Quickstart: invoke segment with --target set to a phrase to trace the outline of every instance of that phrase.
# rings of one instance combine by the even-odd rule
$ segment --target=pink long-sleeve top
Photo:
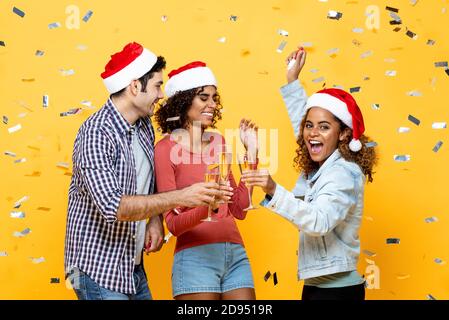
[[[179,207],[169,211],[164,214],[168,230],[177,238],[175,253],[187,248],[207,244],[223,242],[229,242],[244,245],[234,218],[242,220],[246,217],[246,213],[243,209],[249,207],[248,188],[241,182],[237,185],[231,171],[229,179],[230,184],[233,189],[232,203],[220,205],[218,213],[212,215],[219,222],[202,222],[201,220],[207,217],[208,206],[192,208]],[[204,182],[207,165],[217,161],[218,155],[214,155],[214,148],[208,148],[209,153],[198,154],[190,152],[174,141],[168,135],[157,143],[155,150],[155,164],[157,188],[158,192],[165,192],[185,188],[195,183]],[[214,133],[213,141],[221,144],[224,140],[221,135]]]

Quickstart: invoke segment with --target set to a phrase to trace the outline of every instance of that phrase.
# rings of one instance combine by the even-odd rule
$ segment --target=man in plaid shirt
[[[155,104],[162,98],[163,69],[166,63],[163,57],[158,57],[137,43],[130,43],[111,57],[102,75],[105,85],[111,96],[103,107],[83,123],[76,137],[73,154],[73,175],[69,191],[69,199],[65,246],[65,270],[79,299],[152,299],[142,261],[142,252],[156,252],[162,247],[164,235],[161,214],[177,207],[194,207],[210,204],[215,196],[224,197],[216,183],[198,183],[184,189],[154,195],[154,132],[150,118],[153,114]]]

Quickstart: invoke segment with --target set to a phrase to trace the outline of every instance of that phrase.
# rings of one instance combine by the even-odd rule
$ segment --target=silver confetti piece
[[[9,120],[7,116],[3,116],[3,122],[4,124],[8,124]]]
[[[435,151],[435,153],[439,151],[439,150],[443,144],[443,143],[442,141],[438,141],[436,145],[434,146],[433,151],[434,153]]]
[[[279,53],[282,53],[284,49],[287,44],[287,41],[282,41],[278,47],[276,51]]]
[[[167,117],[166,122],[170,122],[177,121],[180,119],[180,116],[177,116],[175,117],[168,118]]]
[[[84,15],[83,20],[84,22],[88,22],[88,21],[91,17],[93,13],[94,12],[90,10]]]
[[[311,42],[304,42],[300,45],[304,48],[309,48],[313,47],[313,43]]]
[[[364,31],[364,29],[362,28],[354,28],[353,27],[352,32],[357,33],[363,33]]]
[[[419,126],[420,122],[420,120],[415,117],[411,115],[409,115],[408,118],[408,120],[415,124],[415,125]]]
[[[411,160],[411,159],[410,155],[394,155],[394,161],[401,162],[406,162]]]
[[[51,278],[50,281],[51,284],[55,284],[60,283],[60,278]]]
[[[289,35],[288,31],[282,30],[283,29],[278,29],[277,32],[279,35],[287,37]]]
[[[338,53],[339,52],[339,48],[331,48],[333,49],[329,49],[327,52],[328,55],[333,55]]]
[[[22,159],[18,159],[13,162],[15,163],[23,163],[27,161],[26,158],[20,158]]]
[[[385,74],[387,76],[393,77],[397,75],[397,71],[395,70],[387,70]]]
[[[31,229],[27,228],[22,231],[20,232],[14,232],[13,236],[16,237],[20,237],[18,238],[24,237],[30,233],[31,233]]]
[[[21,124],[19,124],[15,126],[8,129],[8,132],[11,133],[9,134],[14,133],[22,129],[22,128]]]
[[[80,108],[73,108],[69,110],[70,111],[60,113],[60,116],[63,117],[77,114],[82,112],[82,109]]]
[[[5,151],[4,154],[8,156],[15,157],[16,157],[16,154],[13,152],[9,151]]]
[[[45,262],[45,258],[43,257],[39,257],[41,258],[31,258],[33,264],[39,264]]]
[[[442,61],[440,62],[435,62],[435,67],[440,68],[440,67],[447,68],[448,68],[448,62],[446,61]]]
[[[16,7],[13,7],[13,12],[19,16],[23,18],[25,16],[25,12]]]
[[[48,26],[49,29],[53,29],[58,28],[62,25],[58,22],[53,22],[55,23],[50,23]]]
[[[218,42],[223,43],[227,42],[226,41],[226,37],[222,37],[218,39]]]
[[[422,93],[419,91],[411,91],[406,94],[413,97],[418,97],[422,96]]]
[[[361,91],[361,87],[352,87],[354,88],[350,88],[350,93],[359,92]]]
[[[234,15],[231,15],[230,18],[230,20],[235,22],[235,20],[236,22],[238,17]]]
[[[415,33],[409,30],[406,32],[406,35],[414,40],[417,40],[418,39],[418,35]]]
[[[339,12],[332,10],[331,9],[328,13],[327,18],[330,19],[338,20],[341,19],[343,14]]]
[[[167,243],[172,236],[173,235],[169,232],[164,238],[164,243]]]
[[[167,15],[163,15],[162,14],[161,19],[162,22],[166,22],[168,20],[168,16]]]
[[[320,78],[313,79],[312,82],[317,83],[325,81],[325,78],[323,77],[318,77]]]
[[[311,69],[310,71],[311,73],[315,73],[319,72],[319,69]]]
[[[377,256],[376,255],[376,253],[374,252],[372,252],[368,250],[363,250],[363,253],[368,256],[373,257]]]
[[[373,104],[372,107],[374,110],[379,110],[380,109],[380,105],[378,104]]]
[[[38,50],[37,50],[35,54],[37,56],[43,56],[44,55],[44,51]]]
[[[389,63],[393,63],[397,61],[393,58],[386,58],[385,57],[384,62]]]
[[[408,133],[410,130],[410,128],[406,127],[400,127],[399,129],[398,127],[398,132],[401,133]]]
[[[75,74],[75,71],[73,69],[63,70],[65,69],[60,69],[60,71],[61,75],[66,76],[70,76],[74,74]]]
[[[4,41],[0,41],[0,46],[5,47],[6,45]]]
[[[43,95],[43,107],[46,108],[49,106],[49,96],[47,95]]]
[[[78,45],[77,45],[76,49],[82,51],[84,51],[88,49],[88,47],[86,45],[80,44]]]
[[[429,218],[425,218],[425,222],[428,223],[438,222],[438,218],[436,217],[427,217]]]
[[[15,207],[16,209],[20,207],[22,203],[27,201],[29,200],[29,196],[25,196],[23,197],[17,201],[16,202],[14,205],[14,209]]]
[[[425,297],[429,300],[437,300],[435,297],[430,294],[429,294]]]
[[[395,22],[400,23],[401,23],[401,18],[394,12],[390,12],[390,16]]]
[[[435,45],[435,41],[430,39],[427,41],[427,45],[431,46]]]
[[[434,122],[432,125],[432,129],[446,129],[447,127],[447,126],[446,122]]]
[[[89,108],[93,108],[92,103],[92,102],[87,100],[83,100],[82,102],[81,100],[81,105],[85,106]]]
[[[445,263],[442,259],[438,258],[435,258],[434,261],[435,263],[440,264],[445,264]]]
[[[400,243],[400,239],[396,238],[387,238],[386,240],[386,244],[398,244]]]
[[[361,56],[362,59],[366,58],[372,55],[373,53],[372,51],[369,51],[362,53]]]
[[[65,162],[58,162],[57,165],[57,167],[65,168],[68,169],[69,167],[69,163]]]
[[[20,211],[13,211],[10,213],[10,217],[13,218],[17,218],[22,219],[20,218],[25,218],[25,213]]]
[[[369,142],[365,144],[365,147],[368,148],[376,147],[378,144],[375,142]]]
[[[1,251],[0,253],[0,257],[4,257],[8,256],[8,255],[6,251]]]

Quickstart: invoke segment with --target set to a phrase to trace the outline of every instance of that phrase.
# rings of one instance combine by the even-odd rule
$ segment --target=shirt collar
[[[111,116],[111,122],[112,120],[114,126],[118,132],[119,134],[124,135],[131,132],[132,128],[132,127],[123,116],[122,116],[113,102],[111,98],[109,98],[106,104],[106,107],[108,111]],[[139,130],[142,123],[141,119],[138,119],[135,124],[135,130]]]

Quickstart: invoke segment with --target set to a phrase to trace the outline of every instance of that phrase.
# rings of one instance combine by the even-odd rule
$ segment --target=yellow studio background
[[[278,170],[273,177],[286,188],[292,188],[297,178],[292,162],[297,144],[278,90],[285,81],[285,57],[301,43],[306,43],[309,54],[301,79],[309,94],[325,86],[339,85],[346,89],[361,86],[361,91],[354,94],[364,114],[368,134],[378,145],[380,160],[374,183],[366,186],[365,209],[361,235],[362,252],[358,270],[376,284],[367,293],[367,299],[408,299],[449,299],[448,247],[449,243],[447,197],[448,162],[447,129],[432,129],[433,122],[448,122],[449,77],[443,68],[435,68],[435,62],[448,61],[448,0],[421,1],[400,0],[380,1],[306,0],[238,1],[135,1],[131,3],[114,1],[16,1],[0,2],[0,64],[1,115],[8,118],[8,124],[0,123],[0,269],[0,299],[74,299],[75,294],[64,285],[63,257],[68,188],[70,180],[73,141],[80,124],[106,101],[107,94],[99,76],[111,54],[118,51],[129,41],[137,41],[168,60],[167,71],[193,60],[205,60],[217,76],[225,110],[219,129],[236,128],[241,117],[250,117],[264,129],[278,129]],[[239,223],[254,273],[257,297],[261,299],[299,299],[302,283],[296,280],[298,232],[290,223],[264,209],[248,213],[247,219]],[[171,269],[175,239],[171,238],[161,252],[145,258],[151,290],[155,299],[171,299]],[[369,5],[377,6],[379,13],[379,29],[370,30],[366,22],[377,17],[365,14]],[[396,7],[403,24],[390,26],[391,17],[385,6]],[[340,20],[326,19],[329,9],[344,13]],[[81,108],[83,112],[65,117],[59,115],[73,108]],[[410,162],[396,162],[393,155],[410,155]],[[277,274],[278,284],[274,285],[273,278],[263,280],[267,271]],[[49,108],[42,108],[42,95],[49,95]],[[94,12],[87,23],[81,19],[89,9]],[[407,119],[410,114],[421,121],[418,127]],[[10,218],[13,211],[25,213],[25,218]],[[386,238],[399,238],[400,244],[386,244]],[[23,18],[12,12],[14,6],[26,13]],[[282,54],[276,51],[282,40],[287,42]],[[432,150],[439,140],[444,143],[437,153]],[[19,124],[22,130],[12,133],[7,130]],[[263,196],[259,190],[252,199],[258,202]],[[409,133],[398,133],[400,127],[410,127]],[[414,40],[406,34],[407,29],[418,35]],[[48,24],[60,22],[60,28],[50,29]],[[28,228],[32,231],[22,237],[16,235]],[[16,202],[26,196],[19,209],[14,207]],[[278,29],[289,31],[288,36],[279,35]],[[422,96],[409,96],[410,91],[418,91]],[[436,217],[438,221],[426,223],[428,217]],[[396,71],[396,76],[387,76],[386,71]],[[36,56],[36,50],[44,51],[44,56]],[[6,151],[15,153],[16,157],[5,155]]]

